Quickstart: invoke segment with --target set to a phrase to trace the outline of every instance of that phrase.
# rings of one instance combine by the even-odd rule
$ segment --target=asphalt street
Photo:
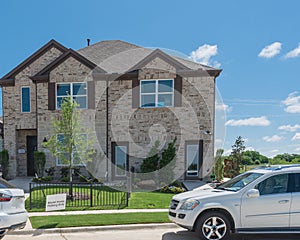
[[[134,229],[130,230],[112,230],[92,231],[82,232],[60,233],[54,233],[50,234],[41,232],[37,230],[31,234],[7,235],[4,240],[67,240],[80,240],[85,239],[94,240],[98,239],[113,240],[141,240],[139,239],[148,240],[198,240],[194,233],[190,232],[178,227],[174,227],[150,228],[145,227],[145,228]],[[235,235],[231,240],[293,240],[300,239],[300,234],[278,234],[274,235]]]

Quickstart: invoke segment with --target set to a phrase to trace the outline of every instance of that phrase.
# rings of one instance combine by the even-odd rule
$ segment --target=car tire
[[[231,228],[230,223],[228,219],[225,214],[222,213],[217,211],[211,211],[205,213],[201,216],[198,219],[195,226],[195,233],[199,236],[201,240],[228,240],[230,235]]]

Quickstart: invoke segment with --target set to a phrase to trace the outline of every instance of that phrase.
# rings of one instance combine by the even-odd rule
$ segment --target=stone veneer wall
[[[10,158],[9,177],[14,178],[17,174],[18,167],[20,170],[18,174],[25,175],[28,170],[24,168],[23,159],[23,155],[19,156],[17,153],[17,148],[18,140],[16,131],[22,129],[36,129],[36,114],[35,85],[29,77],[33,76],[63,53],[55,48],[51,48],[50,50],[31,63],[31,64],[15,76],[15,86],[2,87],[3,96],[2,101],[3,106],[4,136],[4,148],[8,150]],[[21,113],[21,87],[23,86],[30,87],[31,107],[31,113]],[[22,165],[18,165],[19,159],[21,164]]]
[[[214,140],[212,135],[206,135],[200,132],[200,129],[214,131],[214,93],[215,89],[213,77],[205,76],[200,77],[184,77],[182,87],[182,106],[170,108],[140,108],[132,109],[132,80],[111,81],[109,87],[109,137],[110,143],[108,147],[108,156],[111,156],[111,142],[129,142],[129,153],[130,157],[129,162],[130,166],[135,166],[138,170],[142,161],[150,150],[156,140],[161,141],[161,148],[165,148],[170,141],[177,137],[177,160],[175,170],[176,178],[182,178],[185,171],[185,142],[193,140],[199,141],[201,138],[204,142],[204,159],[202,169],[200,169],[199,177],[206,177],[211,172],[213,163],[213,144]],[[149,65],[139,72],[139,80],[146,79],[172,79],[176,76],[174,68],[161,60],[154,59]],[[104,106],[102,105],[102,109],[97,109],[98,113],[104,117]],[[109,175],[111,172],[111,166],[109,166]],[[156,69],[162,66],[165,68]]]

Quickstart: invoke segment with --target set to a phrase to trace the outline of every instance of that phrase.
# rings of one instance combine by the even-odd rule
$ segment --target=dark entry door
[[[38,150],[37,149],[37,136],[28,136],[26,137],[27,145],[27,175],[30,176],[34,176],[35,172],[34,167],[34,151]]]

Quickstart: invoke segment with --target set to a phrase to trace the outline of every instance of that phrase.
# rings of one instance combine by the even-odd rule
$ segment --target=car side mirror
[[[260,196],[259,190],[255,189],[250,189],[247,193],[247,197],[250,198],[256,198]]]

